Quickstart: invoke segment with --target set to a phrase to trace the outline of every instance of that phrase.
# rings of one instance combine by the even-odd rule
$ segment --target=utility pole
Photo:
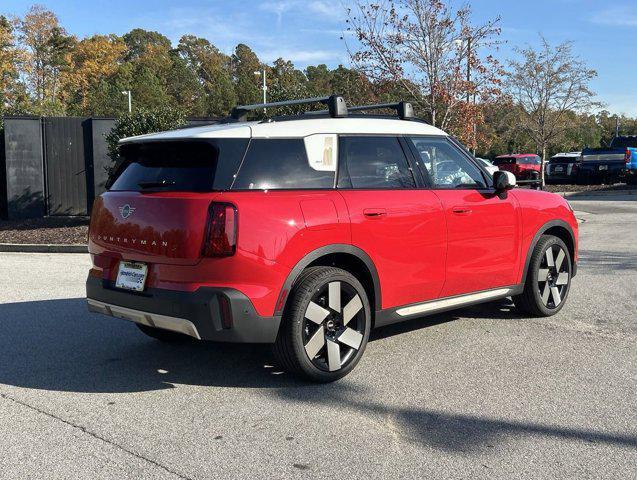
[[[122,91],[121,93],[128,96],[128,112],[131,113],[132,111],[132,97],[131,90],[125,90],[127,91]]]
[[[615,124],[616,122],[615,129],[615,137],[618,137],[619,135],[620,121],[618,116],[616,114],[615,119]]]

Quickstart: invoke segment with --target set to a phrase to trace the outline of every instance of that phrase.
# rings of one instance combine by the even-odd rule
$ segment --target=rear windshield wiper
[[[144,182],[139,182],[137,185],[143,189],[150,188],[154,188],[175,185],[176,181],[172,181],[162,180],[163,181],[159,181],[151,182],[152,181]]]

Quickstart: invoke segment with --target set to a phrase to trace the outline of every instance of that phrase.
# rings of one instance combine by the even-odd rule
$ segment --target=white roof
[[[396,119],[351,117],[349,118],[313,118],[293,120],[286,120],[267,122],[247,122],[207,125],[138,136],[122,139],[120,143],[161,140],[195,138],[199,139],[212,138],[298,138],[321,133],[346,134],[382,134],[405,135],[428,135],[447,136],[445,132],[435,127],[421,122]]]

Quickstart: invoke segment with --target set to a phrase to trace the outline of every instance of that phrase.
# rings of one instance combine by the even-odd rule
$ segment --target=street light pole
[[[131,90],[125,90],[127,91],[122,91],[121,93],[128,96],[128,112],[131,113],[132,111],[132,97]]]
[[[255,71],[254,74],[262,77],[262,84],[263,100],[263,104],[267,104],[267,95],[266,70],[264,69],[261,71]],[[266,113],[266,108],[264,108],[264,113]]]

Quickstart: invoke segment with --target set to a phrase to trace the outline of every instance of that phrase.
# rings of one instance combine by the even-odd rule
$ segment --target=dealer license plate
[[[608,165],[599,165],[599,170],[608,170]]]
[[[146,279],[148,270],[148,266],[144,263],[136,262],[124,261],[120,262],[116,282],[116,287],[119,288],[136,291],[143,291],[144,289]]]
[[[562,166],[556,166],[555,168],[555,172],[563,172],[564,170]]]

